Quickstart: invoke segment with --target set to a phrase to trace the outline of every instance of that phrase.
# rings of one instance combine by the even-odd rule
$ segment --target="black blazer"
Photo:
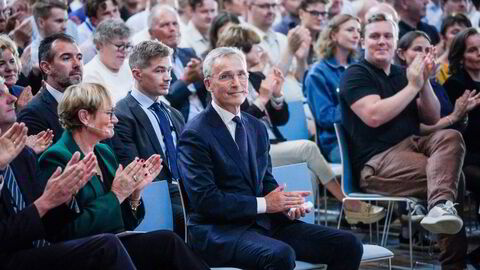
[[[33,135],[38,133],[47,129],[51,129],[54,135],[53,142],[54,143],[60,138],[63,132],[63,129],[60,124],[57,111],[58,103],[50,93],[49,93],[44,86],[37,95],[28,104],[18,115],[18,122],[24,122],[28,128],[28,135]]]
[[[156,180],[167,180],[171,181],[172,177],[168,166],[168,162],[159,142],[158,138],[148,117],[135,98],[129,93],[126,97],[117,102],[116,107],[116,115],[119,120],[115,128],[115,135],[112,141],[115,153],[119,161],[122,165],[126,166],[137,157],[147,159],[154,154],[160,154],[163,160],[164,165],[162,170]],[[169,112],[169,116],[176,131],[178,140],[185,124],[182,114],[177,110],[170,106],[164,104]]]
[[[166,95],[166,99],[170,102],[171,106],[175,108],[181,112],[184,118],[184,119],[188,119],[189,112],[190,106],[188,97],[192,94],[188,88],[187,89],[187,84],[183,81],[176,77],[172,71],[172,79],[168,95]],[[193,49],[189,48],[176,48],[175,50],[176,58],[177,56],[185,67],[191,58],[198,58],[195,53]],[[207,106],[211,99],[209,93],[206,89],[204,85],[203,81],[198,81],[194,83],[194,85],[197,91],[197,94],[204,108]]]
[[[284,125],[288,122],[289,116],[288,104],[284,101],[282,107],[279,109],[274,108],[270,102],[266,103],[265,110],[267,111],[270,118],[271,126],[272,131],[277,138],[275,140],[271,140],[271,143],[276,143],[286,141],[286,140],[281,133],[278,127]],[[259,109],[254,103],[250,104],[247,98],[241,106],[241,110],[246,112],[259,119],[261,119],[266,116],[266,112]],[[260,72],[249,72],[249,82],[258,94],[260,87],[261,83],[266,77]]]
[[[239,160],[240,154],[236,145],[226,126],[211,104],[192,121],[188,121],[178,143],[178,162],[192,211],[188,220],[189,232],[192,248],[201,254],[209,265],[220,265],[230,260],[233,256],[237,239],[246,230],[255,223],[261,225],[270,223],[270,229],[277,224],[290,221],[282,214],[257,214],[257,206],[256,197],[263,197],[278,186],[272,174],[272,167],[269,152],[270,146],[266,129],[263,123],[247,113],[241,113],[241,117],[245,127],[249,149],[249,161],[250,170]]]
[[[58,207],[52,210],[41,219],[36,208],[32,203],[43,193],[43,185],[36,178],[36,156],[30,148],[25,147],[22,151],[10,164],[26,204],[26,208],[15,214],[11,201],[11,197],[5,183],[1,191],[0,204],[0,268],[6,257],[13,252],[33,248],[32,241],[46,238],[49,233],[56,230],[74,216],[74,213],[70,211],[67,207]],[[58,214],[61,218],[53,218],[53,214]]]

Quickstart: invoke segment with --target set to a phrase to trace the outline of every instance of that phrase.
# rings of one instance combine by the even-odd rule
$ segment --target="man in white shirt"
[[[291,70],[297,81],[302,81],[305,70],[307,66],[306,60],[308,55],[308,51],[311,41],[310,33],[304,26],[298,26],[290,30],[287,36],[281,33],[274,31],[272,26],[275,20],[276,15],[276,11],[279,6],[276,0],[249,0],[248,13],[248,25],[260,36],[261,40],[260,46],[266,51],[273,65],[277,66],[281,70],[283,74],[288,74]]]
[[[209,46],[208,37],[208,32],[213,19],[217,14],[217,2],[213,0],[192,0],[189,2],[192,10],[192,16],[184,32],[182,33],[184,38],[182,39],[182,43],[179,47],[193,48],[197,56],[202,56],[207,50]]]
[[[43,39],[39,47],[40,69],[44,77],[45,83],[41,90],[18,115],[18,122],[24,122],[28,129],[29,135],[33,135],[48,129],[52,130],[54,135],[53,141],[56,142],[60,137],[63,131],[58,119],[57,108],[58,104],[62,98],[64,90],[69,86],[73,84],[77,84],[82,81],[83,71],[82,55],[77,45],[72,37],[63,33],[57,33]]]

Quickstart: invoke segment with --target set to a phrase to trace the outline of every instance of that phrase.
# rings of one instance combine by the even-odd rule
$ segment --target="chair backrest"
[[[297,163],[299,164],[294,164],[276,167],[272,167],[272,173],[275,178],[279,184],[286,183],[286,191],[309,191],[312,193],[305,199],[315,204],[313,197],[313,191],[310,171],[306,163]],[[305,222],[313,224],[315,219],[314,214],[314,210],[304,217],[300,219]]]
[[[309,135],[306,116],[305,114],[303,101],[299,100],[297,101],[293,101],[288,103],[289,119],[287,123],[283,126],[278,127],[283,136],[288,140],[308,139]]]
[[[361,192],[358,187],[358,182],[353,176],[352,168],[348,146],[348,142],[347,140],[346,133],[342,124],[340,123],[334,123],[335,130],[336,132],[337,140],[339,144],[341,160],[343,169],[342,172],[342,178],[341,185],[343,194],[348,197],[352,193],[357,192]]]
[[[136,231],[150,231],[163,229],[169,230],[173,230],[173,222],[172,209],[169,191],[168,184],[166,180],[152,182],[145,188],[142,196],[145,209],[145,216],[141,223],[137,226]]]

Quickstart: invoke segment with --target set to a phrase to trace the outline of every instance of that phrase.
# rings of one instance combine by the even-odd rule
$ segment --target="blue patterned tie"
[[[170,121],[165,110],[161,104],[154,102],[150,108],[154,111],[157,116],[157,120],[158,120],[163,137],[164,144],[166,148],[166,154],[169,165],[170,172],[175,180],[179,180],[179,173],[177,165],[177,161],[176,150],[173,139],[172,132],[172,128],[170,124]]]
[[[10,193],[15,213],[17,213],[23,210],[26,206],[24,199],[18,184],[12,170],[10,166],[7,166],[7,167],[4,173],[4,178],[5,184]],[[33,245],[38,248],[43,247],[49,245],[49,244],[46,240],[42,239],[43,240],[39,240],[33,241]]]

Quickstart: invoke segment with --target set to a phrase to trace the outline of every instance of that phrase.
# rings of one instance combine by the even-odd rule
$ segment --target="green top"
[[[98,176],[94,175],[90,180],[77,194],[75,198],[78,204],[80,211],[73,220],[54,236],[55,241],[61,241],[94,235],[101,233],[116,233],[128,230],[133,230],[141,221],[146,213],[142,202],[135,214],[131,209],[128,198],[120,205],[116,196],[111,190],[111,186],[118,166],[118,162],[113,152],[108,145],[99,143],[95,145],[94,152],[97,158],[100,168],[104,168],[103,175],[104,182],[102,182]],[[80,152],[82,160],[84,155],[74,140],[70,131],[64,131],[60,139],[42,154],[38,160],[39,166],[39,179],[45,184],[58,166],[64,169],[66,165],[76,151]]]

